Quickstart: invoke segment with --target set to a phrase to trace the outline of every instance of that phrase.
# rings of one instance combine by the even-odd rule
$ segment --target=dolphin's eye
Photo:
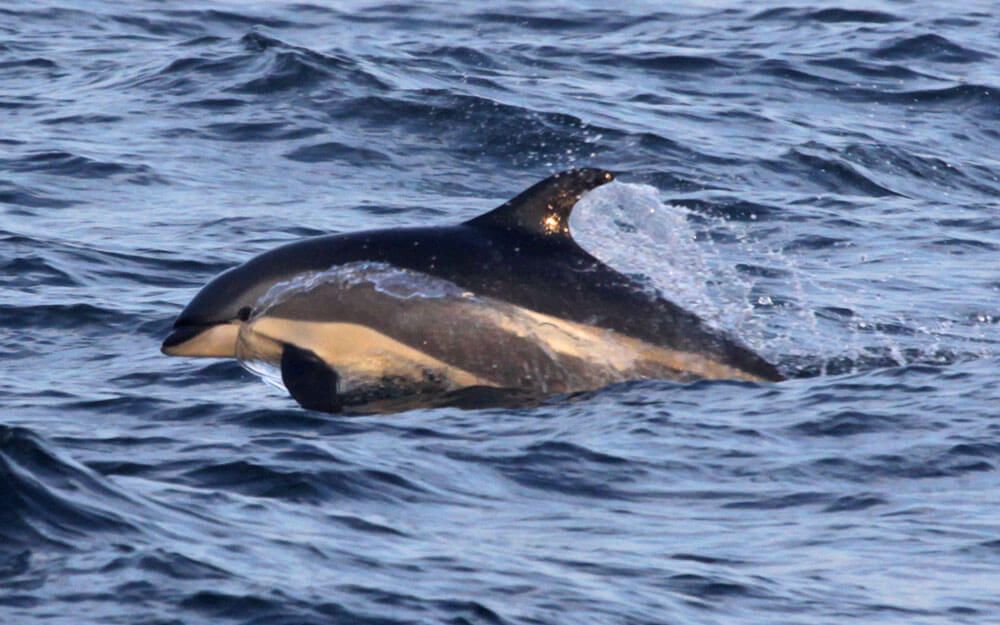
[[[249,320],[252,313],[252,308],[248,306],[244,306],[238,311],[237,316],[239,320],[244,322]]]

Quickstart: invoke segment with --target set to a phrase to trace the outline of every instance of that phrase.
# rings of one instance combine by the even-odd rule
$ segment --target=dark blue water
[[[1000,618],[1000,19],[993,2],[758,3],[556,2],[504,4],[204,3],[6,0],[0,14],[0,623],[775,623],[988,623]],[[177,312],[212,275],[282,242],[325,232],[460,221],[478,214],[556,170],[579,164],[610,168],[624,180],[574,226],[602,257],[615,258],[775,361],[792,380],[780,384],[635,382],[519,410],[430,409],[360,419],[308,413],[230,361],[168,359],[157,348]],[[639,224],[607,219],[612,206]]]

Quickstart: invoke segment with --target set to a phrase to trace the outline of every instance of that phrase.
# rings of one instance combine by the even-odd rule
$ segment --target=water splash
[[[646,287],[697,314],[713,326],[740,335],[749,331],[755,332],[754,309],[749,300],[754,283],[738,273],[733,264],[723,257],[710,238],[704,237],[691,220],[692,213],[684,207],[663,203],[656,188],[648,185],[614,182],[587,193],[575,207],[571,220],[574,237],[582,247],[604,262],[635,279]]]

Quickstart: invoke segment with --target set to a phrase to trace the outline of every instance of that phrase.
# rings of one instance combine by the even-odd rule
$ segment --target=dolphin
[[[161,347],[164,354],[182,356],[235,357],[276,366],[290,395],[304,408],[335,412],[405,397],[428,400],[471,389],[504,389],[540,395],[595,389],[615,382],[636,379],[733,379],[762,382],[784,379],[777,369],[742,343],[593,257],[574,241],[569,230],[570,212],[584,193],[615,179],[610,171],[583,167],[553,175],[489,212],[457,225],[385,229],[314,237],[278,247],[225,272],[210,281],[181,312]]]

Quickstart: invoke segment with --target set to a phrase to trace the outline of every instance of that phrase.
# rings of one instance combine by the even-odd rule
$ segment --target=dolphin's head
[[[251,264],[231,268],[213,279],[196,295],[175,320],[172,330],[162,343],[161,350],[164,354],[175,356],[208,357],[235,357],[237,340],[240,324],[250,318],[255,302],[274,284],[275,280],[259,274]]]

